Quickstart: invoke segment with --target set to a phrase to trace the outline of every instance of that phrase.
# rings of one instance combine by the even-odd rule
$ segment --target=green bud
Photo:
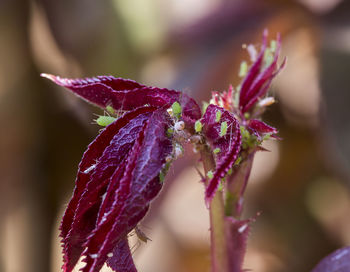
[[[271,40],[270,43],[270,48],[271,52],[275,52],[277,47],[277,43],[276,40]]]
[[[167,136],[170,137],[173,135],[174,131],[174,129],[172,128],[168,128],[167,131]]]
[[[227,130],[228,126],[226,121],[225,121],[221,123],[220,133],[220,137],[222,137],[226,135],[227,134]]]
[[[227,173],[227,175],[231,175],[233,171],[232,168],[230,168]]]
[[[221,180],[218,187],[218,191],[221,192],[223,191],[224,187],[224,185],[225,179],[221,179]]]
[[[214,178],[213,177],[213,172],[211,170],[207,172],[207,177],[210,179]]]
[[[240,165],[238,164],[242,161],[242,157],[240,155],[236,160],[234,164],[235,165]],[[232,174],[232,168],[230,169],[231,171]]]
[[[263,140],[261,141],[264,141],[270,139],[271,135],[272,134],[266,134],[263,136]]]
[[[106,108],[107,112],[113,115],[117,114],[116,113],[115,109],[111,106],[109,104]]]
[[[161,183],[163,183],[165,178],[165,176],[163,172],[161,171],[159,174],[159,178]]]
[[[248,140],[250,138],[250,134],[248,130],[246,129],[244,128],[246,127],[241,126],[240,129],[243,140]]]
[[[216,113],[216,122],[220,122],[221,117],[222,115],[222,113],[219,109]]]
[[[241,62],[239,73],[239,77],[243,77],[247,74],[248,68],[247,62],[246,61],[242,61],[244,62]]]
[[[195,130],[197,133],[202,131],[203,125],[200,120],[197,120],[195,123]]]
[[[205,113],[207,108],[209,105],[209,103],[205,102],[203,102],[202,105],[202,112]]]
[[[95,120],[98,125],[103,126],[107,126],[112,123],[116,120],[116,118],[109,116],[100,116]]]
[[[219,148],[215,148],[213,151],[214,154],[217,154],[221,152],[221,149]]]
[[[181,115],[182,109],[181,105],[180,105],[177,101],[173,103],[171,107],[172,109],[172,111],[174,115],[175,116],[177,117]]]
[[[267,48],[264,54],[264,57],[265,67],[269,66],[273,61],[274,58],[272,53],[270,49],[268,48]]]

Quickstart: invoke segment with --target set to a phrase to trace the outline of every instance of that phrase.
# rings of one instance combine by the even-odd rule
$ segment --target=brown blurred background
[[[266,121],[280,129],[282,141],[266,143],[271,152],[258,153],[246,197],[245,217],[252,216],[262,210],[262,214],[253,226],[244,267],[259,272],[307,272],[324,256],[337,248],[350,244],[350,73],[350,1],[344,0],[114,0],[107,1],[84,0],[0,0],[0,272],[60,272],[61,255],[57,234],[59,220],[72,191],[77,165],[86,146],[96,135],[99,128],[91,123],[95,113],[102,113],[38,76],[41,71],[69,77],[90,76],[108,74],[135,79],[143,83],[184,90],[199,100],[208,100],[211,90],[225,90],[229,83],[238,84],[238,68],[241,60],[249,58],[240,45],[251,42],[259,44],[263,28],[268,27],[271,38],[280,31],[283,41],[283,55],[289,56],[287,66],[273,85],[273,92],[279,102],[266,113]],[[162,194],[155,202],[148,217],[140,227],[153,239],[145,246],[132,239],[131,243],[135,248],[135,259],[140,272],[184,272],[209,271],[209,246],[208,217],[203,198],[203,189],[198,176],[191,166],[197,159],[193,154],[178,161],[171,171]]]

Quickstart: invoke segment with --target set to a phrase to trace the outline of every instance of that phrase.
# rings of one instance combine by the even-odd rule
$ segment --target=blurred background
[[[108,1],[80,0],[0,0],[0,265],[0,272],[59,272],[61,264],[61,252],[57,231],[60,219],[72,192],[77,166],[88,143],[97,135],[99,128],[93,122],[96,113],[102,112],[38,76],[42,71],[68,77],[77,77],[107,74],[134,79],[143,83],[182,90],[195,97],[197,101],[208,100],[212,90],[225,90],[231,82],[235,86],[239,83],[238,72],[240,62],[248,57],[241,44],[248,43],[260,44],[262,31],[265,27],[269,29],[271,39],[280,31],[283,42],[283,55],[288,56],[287,66],[274,82],[272,91],[278,101],[265,115],[267,122],[280,130],[281,141],[270,141],[265,146],[273,152],[258,153],[246,196],[245,217],[254,216],[258,211],[262,213],[252,227],[244,268],[259,272],[297,272],[310,271],[323,256],[340,247],[350,244],[350,73],[350,1],[334,0],[113,0]],[[177,161],[166,180],[166,185],[140,228],[153,240],[144,245],[131,238],[137,266],[140,272],[184,272],[209,271],[210,256],[209,251],[208,212],[204,206],[203,188],[192,166],[198,158],[189,151],[190,155]]]

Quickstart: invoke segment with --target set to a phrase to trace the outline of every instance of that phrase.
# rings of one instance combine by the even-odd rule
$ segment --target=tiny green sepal
[[[167,130],[167,134],[168,136],[172,136],[174,132],[174,129],[172,128],[168,128]]]
[[[218,190],[220,192],[222,192],[224,188],[224,180],[220,180],[222,181],[219,183]]]
[[[219,109],[216,113],[216,121],[217,123],[220,122],[221,117],[222,115],[222,113]]]
[[[180,104],[177,101],[173,103],[171,109],[172,107],[172,109],[174,116],[178,117],[180,116],[182,112],[182,108]]]
[[[100,116],[95,120],[98,125],[103,126],[107,126],[112,123],[117,119],[111,116]]]
[[[242,160],[242,158],[240,155],[236,160],[234,164],[235,165],[239,165]],[[230,169],[231,171],[230,175],[232,172],[232,168]]]
[[[239,73],[239,77],[243,77],[247,74],[248,68],[247,62],[246,61],[242,61],[244,62],[241,62]]]
[[[207,177],[210,179],[212,179],[214,176],[212,171],[211,170],[207,172]]]
[[[117,114],[116,113],[115,109],[111,106],[109,104],[106,108],[107,112],[113,115]]]
[[[250,138],[250,134],[249,132],[245,127],[241,126],[240,129],[242,137],[244,140],[248,140]]]
[[[269,133],[270,134],[266,134],[263,136],[263,140],[261,141],[263,141],[267,140],[271,138],[271,134]]]
[[[161,171],[159,174],[159,179],[161,183],[163,183],[165,178],[165,176],[163,172]]]
[[[277,47],[277,43],[276,40],[271,40],[270,43],[270,48],[271,52],[275,52]]]
[[[214,154],[217,154],[221,152],[221,149],[219,148],[215,148],[213,151]]]
[[[220,133],[220,137],[222,137],[226,135],[227,134],[227,130],[228,126],[226,121],[225,121],[221,123]]]
[[[207,109],[207,108],[209,105],[210,104],[204,101],[202,104],[202,112],[205,113]]]
[[[269,66],[273,61],[273,53],[270,48],[269,49],[268,47],[264,53],[264,57],[265,67]]]
[[[203,125],[200,120],[197,120],[195,123],[195,130],[197,133],[202,131]]]

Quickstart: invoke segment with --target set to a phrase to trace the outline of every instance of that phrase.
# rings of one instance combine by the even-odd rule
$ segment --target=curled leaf
[[[203,124],[203,133],[212,150],[214,153],[214,158],[216,163],[216,167],[213,176],[210,180],[205,192],[206,201],[210,201],[214,195],[218,187],[221,178],[225,176],[236,160],[240,150],[241,140],[240,127],[238,122],[234,116],[228,111],[223,108],[211,104],[208,107],[201,121]],[[221,112],[220,122],[217,122],[217,111]],[[214,150],[220,150],[220,152],[214,152]]]
[[[260,52],[255,61],[250,68],[247,73],[247,74],[243,80],[240,91],[239,106],[242,113],[244,113],[250,110],[254,104],[266,94],[271,84],[272,79],[274,78],[285,65],[285,59],[279,67],[277,63],[280,52],[281,42],[280,35],[277,36],[277,41],[276,48],[273,50],[269,49],[273,56],[271,62],[264,59],[266,57],[267,49],[267,37],[268,33],[265,29],[263,36],[263,41]]]

